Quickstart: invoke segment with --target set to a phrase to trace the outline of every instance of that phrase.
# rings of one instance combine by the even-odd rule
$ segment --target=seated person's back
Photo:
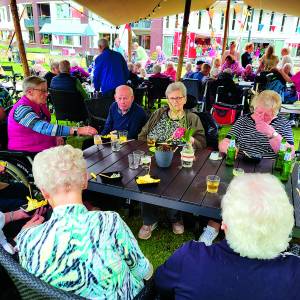
[[[113,212],[88,211],[82,202],[82,190],[87,187],[86,165],[82,151],[67,145],[46,150],[36,156],[33,165],[33,172],[35,181],[53,208],[53,213],[48,221],[40,225],[23,229],[16,240],[19,251],[20,264],[28,271],[46,282],[54,286],[90,299],[133,299],[144,286],[143,279],[150,278],[152,267],[139,248],[133,234],[117,213]]]
[[[178,299],[207,299],[216,300],[223,299],[264,300],[268,299],[277,300],[295,300],[299,298],[300,290],[299,278],[300,274],[300,257],[283,253],[287,249],[294,223],[293,208],[283,186],[275,176],[268,174],[245,174],[245,175],[234,178],[222,200],[222,228],[225,232],[226,240],[207,246],[201,242],[191,241],[186,243],[180,248],[161,266],[156,270],[155,282],[158,289],[163,296],[162,299],[167,299],[167,295]]]
[[[115,99],[117,101],[112,104],[109,110],[109,114],[106,121],[102,134],[107,134],[111,131],[116,130],[128,130],[128,139],[136,139],[138,134],[143,126],[146,124],[147,118],[146,114],[141,106],[134,102],[133,90],[128,86],[122,85],[116,88]]]

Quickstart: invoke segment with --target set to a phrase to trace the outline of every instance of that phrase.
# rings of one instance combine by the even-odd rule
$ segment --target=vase
[[[193,164],[194,158],[194,150],[192,146],[190,145],[186,145],[188,146],[184,146],[181,152],[181,159],[182,167],[187,168],[191,168]]]
[[[167,168],[171,165],[173,157],[173,151],[162,151],[156,150],[155,155],[156,162],[159,167],[163,168]]]

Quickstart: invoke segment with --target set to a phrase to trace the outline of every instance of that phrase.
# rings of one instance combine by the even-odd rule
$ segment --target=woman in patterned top
[[[175,130],[180,127],[190,128],[194,128],[195,131],[191,140],[195,148],[202,149],[206,147],[206,143],[202,124],[198,116],[195,114],[184,110],[184,105],[186,102],[187,91],[183,83],[179,82],[176,82],[169,85],[166,91],[166,96],[168,99],[168,108],[161,108],[154,112],[147,123],[142,129],[138,137],[139,140],[146,141],[148,136],[154,137],[159,142],[164,142],[171,138]],[[158,207],[147,204],[142,204],[142,215],[144,224],[141,228],[138,235],[139,239],[150,239],[153,230],[157,227],[158,211]],[[184,231],[181,214],[177,210],[169,209],[168,208],[167,213],[172,225],[173,232],[176,234],[182,234]]]
[[[269,90],[265,90],[252,100],[252,104],[254,111],[252,114],[241,116],[232,127],[226,138],[221,141],[219,145],[220,152],[226,153],[232,136],[235,136],[238,149],[242,154],[244,150],[248,155],[261,155],[265,158],[275,158],[280,146],[282,138],[285,138],[287,142],[287,147],[291,147],[294,152],[294,144],[291,126],[289,120],[278,114],[281,104],[281,99],[278,93]],[[203,242],[208,246],[212,244],[213,240],[217,237],[221,225],[211,219],[201,235],[199,241]]]
[[[149,279],[153,271],[152,266],[142,253],[131,231],[116,212],[88,211],[82,203],[82,191],[87,185],[86,163],[80,150],[67,145],[48,149],[36,155],[33,165],[33,174],[36,183],[53,209],[52,217],[46,222],[40,225],[23,229],[19,234],[16,239],[21,264],[26,270],[55,287],[63,289],[89,299],[133,299],[144,286],[143,279]]]

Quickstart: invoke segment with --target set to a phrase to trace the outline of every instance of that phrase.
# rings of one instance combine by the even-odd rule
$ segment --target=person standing
[[[222,63],[223,65],[225,61],[229,54],[230,55],[231,55],[235,61],[239,61],[240,59],[240,54],[237,50],[236,52],[236,43],[237,42],[233,41],[230,43],[229,50],[225,50],[222,56]]]
[[[95,61],[95,65],[93,83],[94,83],[95,91],[100,91],[100,87],[103,95],[106,96],[113,97],[115,90],[115,88],[126,83],[129,78],[129,71],[125,60],[123,56],[118,52],[109,49],[108,42],[106,39],[99,39],[98,44],[100,55],[98,55]]]
[[[116,38],[114,41],[114,45],[113,50],[120,53],[125,59],[125,51],[121,45],[120,46],[121,42],[120,38]]]
[[[148,56],[144,48],[141,46],[136,42],[134,43],[133,44],[133,49],[135,53],[135,62],[140,62],[142,66],[143,67],[144,67],[146,62],[147,62],[148,58]]]
[[[245,47],[245,52],[242,54],[241,59],[241,63],[243,68],[247,68],[245,67],[250,64],[251,66],[252,64],[252,58],[251,53],[253,52],[254,48],[254,47],[253,43],[247,43]]]

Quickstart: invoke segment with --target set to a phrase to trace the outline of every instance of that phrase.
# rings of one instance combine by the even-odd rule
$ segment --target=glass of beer
[[[118,135],[117,131],[111,131],[110,134],[111,138],[111,142],[116,141],[114,140],[118,140]]]
[[[122,143],[127,141],[128,131],[126,130],[121,130],[123,131],[118,131],[118,136],[121,144]]]
[[[208,175],[206,178],[207,188],[207,192],[210,193],[217,193],[218,191],[219,186],[220,182],[220,177],[216,175]]]
[[[102,143],[102,140],[100,135],[94,135],[94,145],[96,145],[99,150],[99,145],[103,144]]]
[[[147,139],[147,145],[150,149],[150,147],[155,147],[156,142],[156,138],[152,136],[149,136],[148,134]]]

